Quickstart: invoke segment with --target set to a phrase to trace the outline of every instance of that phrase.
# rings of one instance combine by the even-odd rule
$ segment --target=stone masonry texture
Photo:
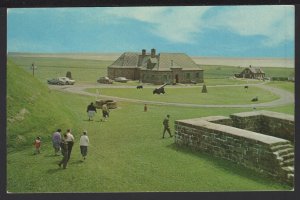
[[[208,153],[220,158],[225,159],[245,167],[270,176],[279,181],[293,185],[294,171],[294,149],[293,145],[294,131],[294,120],[293,116],[280,113],[276,113],[267,111],[255,111],[253,112],[238,113],[230,115],[230,117],[218,116],[213,116],[200,118],[180,120],[175,120],[175,144],[179,146],[186,146],[194,150]]]

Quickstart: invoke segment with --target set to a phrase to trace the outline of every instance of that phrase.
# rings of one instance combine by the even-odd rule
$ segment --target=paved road
[[[276,107],[281,106],[295,102],[294,98],[294,94],[285,90],[268,86],[263,83],[257,84],[246,84],[249,85],[254,85],[261,88],[269,91],[279,96],[280,98],[276,100],[270,102],[251,104],[244,104],[226,105],[204,104],[198,104],[178,103],[174,103],[154,101],[141,100],[126,98],[117,97],[104,95],[99,95],[94,93],[90,93],[83,90],[90,88],[136,88],[136,86],[115,86],[111,85],[89,84],[79,84],[68,86],[63,86],[49,85],[49,89],[57,90],[84,95],[99,97],[109,99],[113,99],[117,101],[124,101],[140,103],[146,104],[163,105],[167,105],[187,107],[214,107],[219,108],[223,107],[230,108],[245,108],[249,107],[253,108],[264,107]],[[239,87],[244,85],[218,85],[216,86],[206,86],[209,87]],[[170,87],[184,88],[189,87],[198,87],[196,86],[167,86]],[[155,86],[144,86],[150,88],[155,88]]]

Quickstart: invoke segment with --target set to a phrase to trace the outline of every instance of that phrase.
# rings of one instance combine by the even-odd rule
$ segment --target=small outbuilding
[[[250,66],[244,69],[241,73],[237,74],[235,74],[236,79],[237,78],[241,78],[256,79],[264,79],[265,75],[264,71],[261,68],[253,67],[250,64]]]

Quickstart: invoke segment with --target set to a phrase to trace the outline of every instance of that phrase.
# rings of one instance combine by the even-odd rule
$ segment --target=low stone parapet
[[[278,180],[292,184],[293,184],[294,168],[294,150],[290,141],[280,138],[230,126],[236,122],[236,119],[219,116],[210,116],[212,117],[197,118],[193,119],[179,120],[175,120],[175,143],[179,146],[186,146],[195,150],[208,153],[220,158],[225,159],[248,168],[268,175]],[[244,113],[244,115],[240,114],[234,115],[233,116],[244,120],[254,122],[249,127],[260,126],[256,124],[259,119],[257,119],[260,114],[254,113]]]
[[[243,129],[250,130],[256,132],[281,138],[286,139],[294,143],[294,135],[295,131],[294,116],[282,113],[267,111],[262,110],[262,111],[245,112],[232,114],[229,116],[232,120],[232,126]]]

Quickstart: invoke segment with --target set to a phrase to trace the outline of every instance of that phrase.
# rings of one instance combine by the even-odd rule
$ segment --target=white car
[[[115,81],[118,82],[126,83],[128,80],[127,78],[123,77],[119,77],[115,78]]]
[[[48,84],[61,85],[73,85],[75,84],[75,80],[70,79],[67,77],[59,77],[57,78],[52,78],[54,79],[47,80]]]

